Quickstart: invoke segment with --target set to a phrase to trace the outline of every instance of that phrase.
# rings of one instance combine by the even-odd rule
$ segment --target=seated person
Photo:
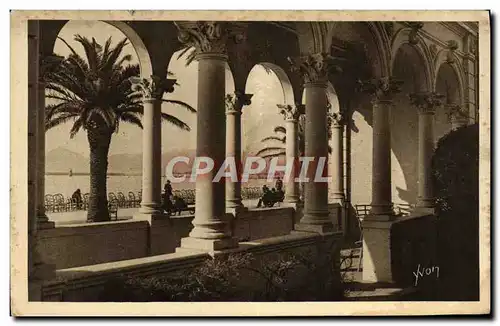
[[[180,215],[182,211],[188,208],[188,206],[185,201],[182,197],[174,196],[173,199],[174,214],[176,212],[178,212],[178,215]]]
[[[277,179],[275,185],[277,191],[280,192],[282,191],[283,187],[283,182],[280,177],[277,177]]]
[[[173,209],[172,196],[166,196],[164,193],[163,196],[163,209],[168,213],[166,214],[171,214]]]
[[[257,207],[258,208],[262,206],[262,205],[267,206],[269,204],[274,202],[274,195],[272,191],[271,192],[267,186],[264,186],[263,189],[263,194],[259,200]]]
[[[78,189],[73,193],[71,198],[74,203],[76,203],[77,210],[82,208],[82,204],[83,200],[82,199],[81,191],[82,190]]]
[[[284,191],[281,189],[280,189],[275,192],[275,201],[278,202],[283,202],[285,195]]]

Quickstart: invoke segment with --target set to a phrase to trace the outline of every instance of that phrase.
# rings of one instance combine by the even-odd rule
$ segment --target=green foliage
[[[434,188],[436,192],[438,223],[437,238],[438,262],[440,267],[439,292],[440,300],[479,300],[479,126],[475,124],[452,131],[440,140],[433,159]]]
[[[479,194],[478,190],[479,184],[479,126],[476,124],[465,127],[462,127],[448,134],[440,139],[432,161],[435,194],[439,213],[444,213],[448,212],[477,214],[478,210]]]
[[[310,253],[299,255],[291,253],[282,253],[275,257],[256,259],[250,254],[233,254],[226,257],[207,260],[201,266],[173,275],[161,277],[121,277],[107,282],[98,300],[102,302],[112,301],[116,302],[181,301],[187,302],[194,301],[340,301],[344,296],[344,288],[340,276],[337,255],[333,254],[323,254],[313,259]]]
[[[85,57],[80,56],[72,46],[63,39],[59,38],[69,49],[71,53],[63,60],[58,60],[56,65],[52,64],[50,69],[46,69],[43,77],[46,82],[47,98],[54,100],[58,103],[46,105],[46,128],[49,129],[63,123],[73,121],[73,126],[69,136],[74,137],[79,130],[96,128],[96,124],[102,124],[112,132],[118,132],[119,122],[127,122],[142,128],[141,117],[143,113],[142,94],[132,89],[130,79],[139,75],[139,65],[130,65],[131,55],[125,55],[119,60],[125,47],[128,43],[127,39],[120,40],[113,48],[109,37],[104,47],[96,42],[94,38],[91,40],[76,34],[75,39],[83,48],[85,52]],[[162,119],[182,129],[189,130],[189,126],[174,116],[162,112]],[[171,100],[164,101],[184,108],[191,112],[195,112],[193,108],[184,102]]]

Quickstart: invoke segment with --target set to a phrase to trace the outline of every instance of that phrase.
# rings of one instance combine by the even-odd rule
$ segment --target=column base
[[[364,221],[383,222],[391,222],[395,220],[396,218],[397,217],[393,214],[377,215],[379,214],[368,214],[364,219]]]
[[[230,237],[219,239],[203,239],[197,238],[187,237],[181,239],[181,246],[176,248],[176,252],[188,252],[194,250],[196,251],[211,252],[234,248],[238,247],[238,240],[234,238]]]
[[[345,201],[345,197],[343,193],[333,193],[331,196],[332,201],[336,203],[344,203]]]
[[[171,217],[168,214],[161,212],[144,213],[139,211],[139,212],[133,215],[133,219],[136,220],[144,220],[149,221],[151,225],[154,220],[162,219],[160,220],[167,220]]]
[[[298,195],[296,195],[288,197],[285,195],[284,203],[295,204],[295,203],[299,203],[300,201],[300,196]]]
[[[336,229],[333,224],[326,224],[328,223],[322,224],[310,224],[300,223],[300,222],[294,226],[294,230],[291,230],[293,234],[295,230],[297,232],[318,233],[320,234],[331,233],[337,230]]]
[[[378,215],[387,216],[394,215],[392,204],[372,204],[371,207],[372,207],[371,210],[370,215]]]
[[[241,199],[239,198],[237,199],[230,199],[226,200],[226,208],[235,208],[244,207],[244,206]]]
[[[162,209],[161,205],[155,202],[141,202],[141,204],[139,208],[138,213],[147,215],[154,214],[163,213],[163,209]]]
[[[376,221],[368,219],[362,222],[363,230],[363,248],[362,269],[363,267],[362,278],[363,282],[370,283],[381,282],[394,283],[392,268],[391,240],[390,235],[391,233],[392,221]]]
[[[241,206],[233,207],[226,207],[226,213],[233,215],[235,217],[237,217],[240,213],[248,211],[248,208],[242,205]]]

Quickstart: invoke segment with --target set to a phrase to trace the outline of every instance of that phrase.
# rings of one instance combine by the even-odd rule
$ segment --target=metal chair
[[[90,195],[89,193],[85,193],[83,196],[83,209],[86,210],[88,209],[89,205],[89,199]]]
[[[48,212],[53,212],[54,210],[54,199],[53,195],[49,194],[48,194],[46,195],[45,196],[45,210]]]
[[[119,206],[120,207],[125,208],[129,206],[127,201],[122,191],[117,193],[117,198]]]
[[[66,203],[62,194],[58,193],[59,194],[54,195],[54,211],[61,212],[66,210]]]
[[[117,199],[114,199],[108,202],[108,209],[110,216],[111,220],[118,220],[118,213],[119,203]],[[113,217],[114,215],[114,219]]]
[[[131,191],[129,191],[128,194],[129,202],[129,206],[132,207],[137,207],[137,202],[135,196],[135,194]]]

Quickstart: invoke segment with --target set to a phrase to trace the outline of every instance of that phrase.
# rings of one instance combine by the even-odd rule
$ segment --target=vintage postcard
[[[490,15],[485,11],[11,11],[11,312],[16,316],[325,316],[490,314]]]

